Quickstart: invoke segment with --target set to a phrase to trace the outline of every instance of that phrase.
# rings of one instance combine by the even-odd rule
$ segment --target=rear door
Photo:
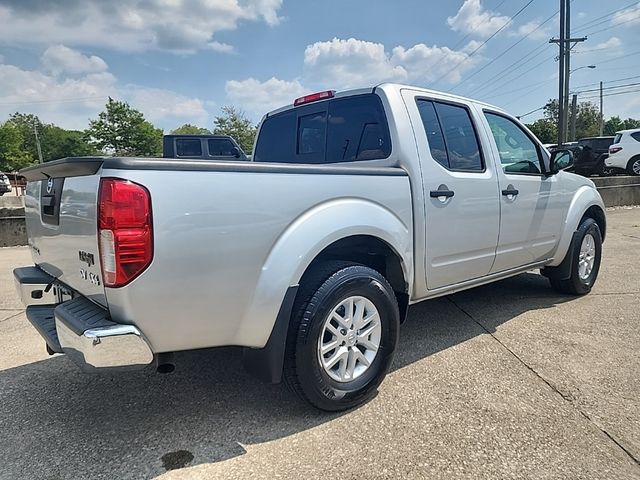
[[[498,173],[500,188],[500,203],[501,213],[499,241],[492,273],[520,267],[550,258],[557,243],[566,208],[560,175],[545,176],[545,152],[527,131],[515,120],[501,113],[484,109],[485,126],[492,140],[492,154],[499,168]]]
[[[499,215],[498,183],[494,170],[488,165],[479,140],[475,120],[471,110],[466,104],[444,101],[423,96],[419,93],[405,90],[403,96],[413,125],[423,176],[426,218],[426,246],[425,263],[427,287],[432,290],[487,275],[493,263],[498,239]]]

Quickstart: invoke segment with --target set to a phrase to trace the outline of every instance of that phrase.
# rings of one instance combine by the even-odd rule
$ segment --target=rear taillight
[[[622,150],[622,147],[616,146],[610,146],[609,149],[609,154],[614,154]]]
[[[148,190],[142,186],[126,180],[115,178],[102,178],[100,186],[98,204],[98,234],[102,273],[105,286],[110,287],[120,287],[127,284],[143,272],[150,265],[153,255],[153,243],[151,205],[151,200]]]

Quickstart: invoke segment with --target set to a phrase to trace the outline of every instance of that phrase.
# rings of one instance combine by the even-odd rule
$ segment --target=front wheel
[[[317,408],[328,411],[339,411],[354,407],[370,399],[385,376],[390,366],[397,343],[400,317],[396,298],[392,288],[384,277],[378,272],[365,266],[344,262],[329,262],[319,265],[303,277],[294,308],[288,335],[283,376],[286,384],[299,396]]]
[[[596,221],[591,218],[584,218],[578,228],[576,241],[566,255],[573,255],[572,262],[571,273],[569,279],[559,279],[553,276],[548,277],[553,288],[559,292],[574,295],[583,295],[589,293],[596,281],[600,266],[602,249],[602,239],[600,230]]]

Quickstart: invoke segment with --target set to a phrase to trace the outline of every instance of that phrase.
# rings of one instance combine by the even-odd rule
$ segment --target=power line
[[[640,15],[636,16],[622,22],[617,23],[605,28],[599,30],[593,31],[588,32],[582,35],[588,36],[592,36],[619,26],[630,22],[640,20]]]
[[[622,79],[616,79],[602,82],[605,83],[605,84],[634,79],[639,78],[640,78],[640,75],[635,75],[635,76],[620,78]],[[599,82],[594,82],[596,83],[584,84],[579,86],[573,87],[577,89],[590,86],[599,85]]]
[[[605,94],[603,94],[603,97],[615,96],[620,95],[634,93],[640,92],[640,89],[632,89],[634,90],[630,90],[622,92],[617,92]],[[594,95],[586,97],[582,97],[583,100],[590,100],[599,98],[599,95]]]
[[[532,34],[543,26],[555,17],[559,12],[559,10],[556,12],[541,23],[534,29],[503,51],[489,62],[479,69],[449,89],[449,91],[453,90],[467,81],[476,75],[481,72],[500,58],[527,38]]]
[[[482,91],[488,85],[495,86],[494,80],[497,79],[507,72],[507,77],[512,73],[521,68],[541,55],[546,50],[552,46],[545,42],[545,44],[541,45],[530,51],[525,55],[521,57],[507,66],[499,72],[471,90],[469,95],[473,95],[477,92]]]
[[[609,90],[628,87],[633,86],[640,86],[640,82],[636,82],[634,83],[625,84],[607,87],[603,87],[602,90]],[[577,94],[600,91],[600,88],[594,88],[596,89],[592,89],[577,91],[575,91],[572,93]]]
[[[615,10],[596,18],[584,23],[584,24],[577,26],[575,30],[577,32],[584,29],[591,28],[595,26],[609,21],[608,17],[612,16],[616,13],[630,8],[636,5],[638,1],[634,1],[626,6],[619,9]],[[607,18],[604,22],[598,22],[599,20]]]
[[[510,78],[501,84],[493,88],[481,95],[482,97],[486,97],[497,91],[501,90],[507,83],[511,83],[516,80],[522,77],[533,70],[539,67],[546,62],[555,58],[553,57],[547,57],[540,62],[516,76],[511,78]]]
[[[495,32],[465,57],[457,63],[453,67],[438,78],[432,83],[437,83],[459,67],[463,63],[467,61],[478,51],[492,39],[513,22],[513,20],[523,12],[526,8],[532,4],[536,0],[530,0],[517,12]]]
[[[454,50],[464,43],[464,41],[476,32],[475,30],[472,30],[463,37],[453,46],[452,50]],[[444,60],[444,55],[442,55],[430,68],[435,71],[440,65]],[[507,0],[502,0],[499,4],[492,8],[492,10],[496,10],[502,6]]]

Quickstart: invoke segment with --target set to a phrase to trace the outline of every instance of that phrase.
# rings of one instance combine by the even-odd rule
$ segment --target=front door
[[[426,213],[426,243],[425,264],[427,288],[432,290],[488,275],[493,263],[498,239],[499,215],[498,183],[494,170],[487,167],[471,111],[466,105],[427,98],[406,90],[403,94],[414,128],[422,170]]]
[[[564,202],[562,197],[561,180],[560,176],[548,176],[544,174],[543,152],[539,144],[514,120],[500,113],[485,111],[484,116],[491,133],[493,154],[501,167],[499,173],[501,196],[501,214],[500,233],[495,262],[491,271],[498,272],[530,264],[550,258],[554,251],[558,241],[564,214]]]

